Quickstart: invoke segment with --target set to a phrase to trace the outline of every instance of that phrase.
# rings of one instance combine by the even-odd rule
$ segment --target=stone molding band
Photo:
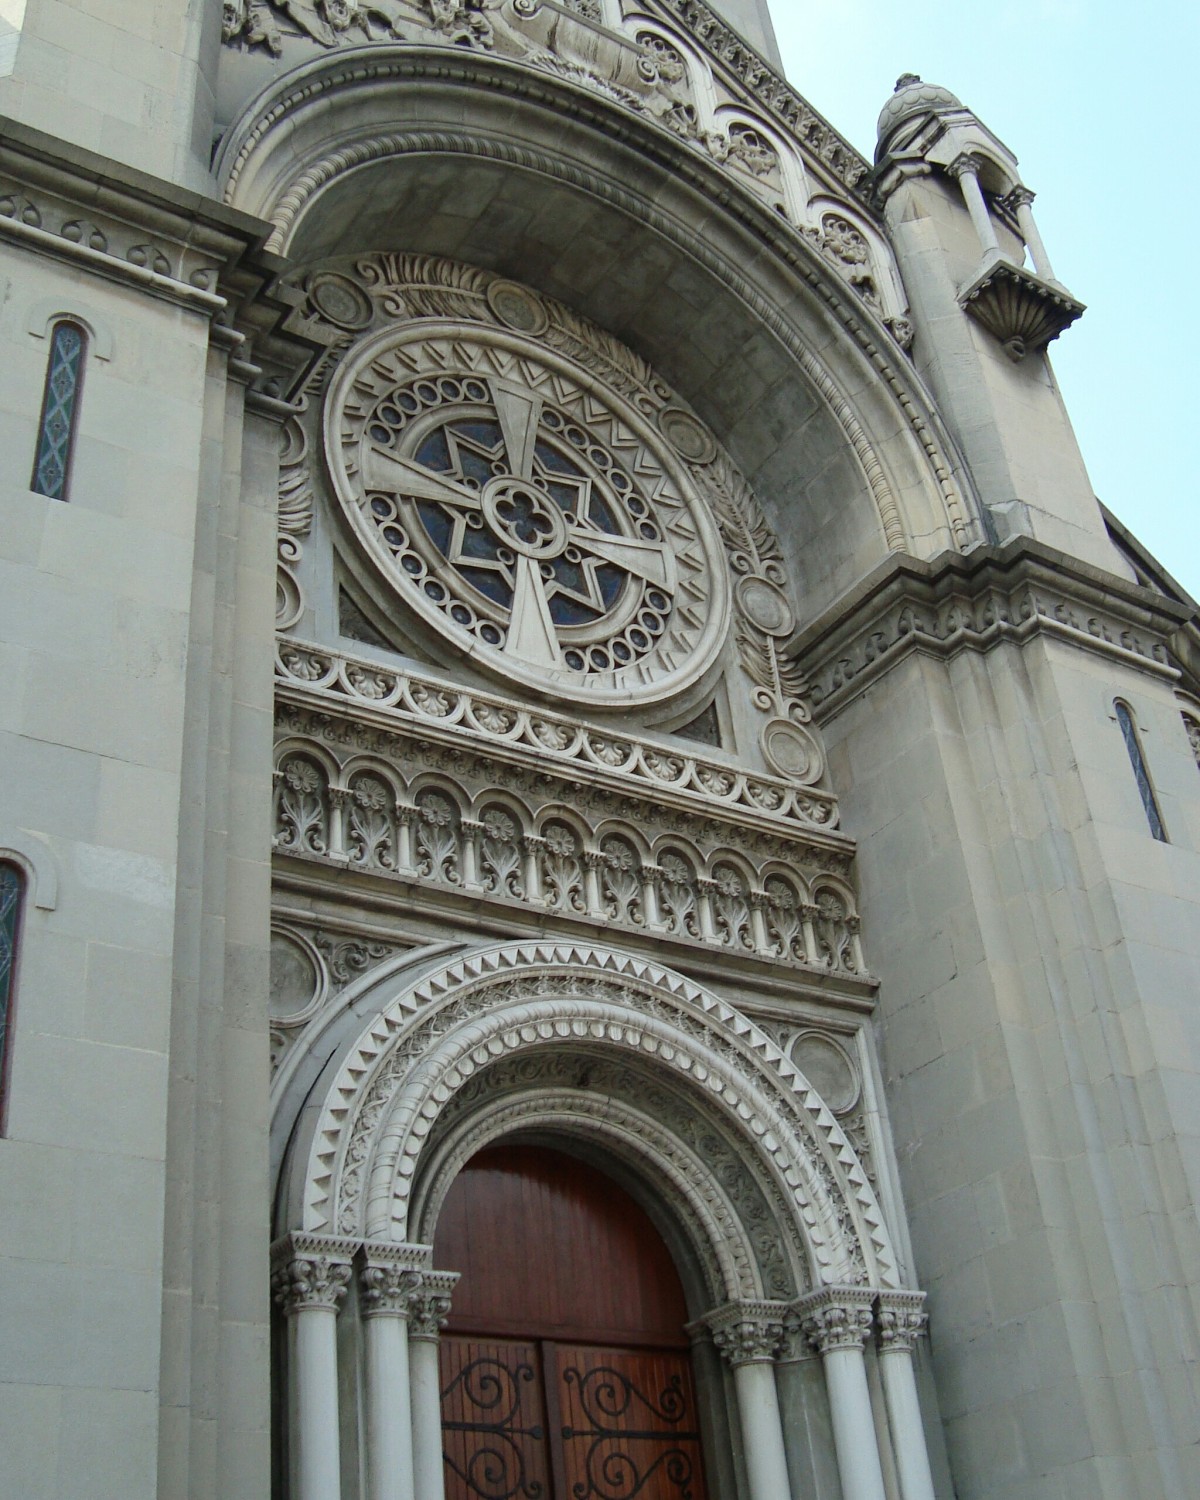
[[[1171,640],[1189,619],[1189,610],[1157,592],[1078,562],[1042,543],[1022,538],[1000,546],[981,546],[965,556],[948,552],[928,563],[911,557],[890,557],[847,596],[788,644],[808,675],[815,718],[823,724],[914,650],[945,659],[967,649],[983,653],[1007,641],[1021,644],[1036,636],[1046,635],[1173,682],[1181,675],[1172,658]]]

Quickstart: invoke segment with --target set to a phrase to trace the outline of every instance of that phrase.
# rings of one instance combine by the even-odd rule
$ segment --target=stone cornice
[[[870,164],[747,42],[718,16],[704,0],[660,0],[663,9],[682,25],[710,55],[748,91],[755,102],[786,127],[803,149],[866,205],[872,201]]]
[[[574,781],[607,786],[626,796],[640,793],[669,806],[778,835],[799,836],[824,848],[852,855],[854,842],[837,831],[837,803],[830,793],[742,769],[685,743],[667,745],[591,724],[555,710],[529,707],[498,694],[468,688],[433,676],[284,636],[279,638],[276,665],[276,700],[400,733],[418,729],[423,737],[451,748],[477,747],[497,760],[523,766],[533,765],[556,778],[567,772]]]
[[[255,340],[271,336],[286,360],[309,355],[307,340],[273,335],[288,310],[266,291],[285,264],[263,248],[271,226],[214,198],[184,190],[13,121],[0,118],[0,239],[189,311],[209,321],[213,345],[228,354],[230,374],[246,386],[253,409],[276,421],[294,410],[277,396],[282,382],[270,380],[251,353]]]
[[[1173,681],[1179,674],[1168,643],[1188,618],[1188,609],[1158,593],[1092,567],[1033,539],[1019,538],[999,547],[983,545],[964,555],[947,553],[928,562],[899,554],[889,558],[836,605],[792,639],[790,647],[809,682],[816,721],[826,722],[872,683],[915,650],[944,660],[964,650],[985,652],[1004,642],[1022,643],[1036,636],[1048,636]]]

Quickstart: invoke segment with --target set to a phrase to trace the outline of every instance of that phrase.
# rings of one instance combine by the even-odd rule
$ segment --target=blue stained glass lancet
[[[86,337],[82,329],[74,322],[62,321],[55,324],[52,335],[40,426],[31,488],[36,492],[57,499],[65,499],[84,362]]]
[[[1169,843],[1153,787],[1150,781],[1131,711],[1125,703],[1117,700],[1114,705],[1116,716],[1122,732],[1152,835],[1157,840]]]
[[[12,864],[0,862],[0,1124],[3,1119],[4,1096],[7,1067],[7,1042],[12,1010],[11,1004],[16,963],[16,952],[24,881],[21,871]]]

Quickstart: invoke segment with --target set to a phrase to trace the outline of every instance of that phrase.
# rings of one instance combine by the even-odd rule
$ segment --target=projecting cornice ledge
[[[929,561],[894,554],[789,644],[811,687],[811,701],[818,723],[832,719],[847,703],[914,651],[946,659],[962,651],[986,651],[1003,642],[1023,643],[1036,636],[1049,636],[1174,681],[1180,675],[1169,644],[1189,617],[1187,607],[1146,588],[1087,565],[1032,539],[1017,539],[1000,546],[981,546],[968,554],[946,553]]]

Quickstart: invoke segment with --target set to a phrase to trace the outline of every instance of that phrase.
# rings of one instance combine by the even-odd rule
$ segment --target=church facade
[[[1200,1490],[1200,628],[1195,605],[1094,497],[1047,359],[1084,309],[1049,261],[1014,154],[953,93],[905,74],[883,108],[870,164],[782,78],[765,0],[127,0],[121,4],[0,3],[0,653],[0,1480],[22,1500],[1074,1500],[1185,1500]]]

